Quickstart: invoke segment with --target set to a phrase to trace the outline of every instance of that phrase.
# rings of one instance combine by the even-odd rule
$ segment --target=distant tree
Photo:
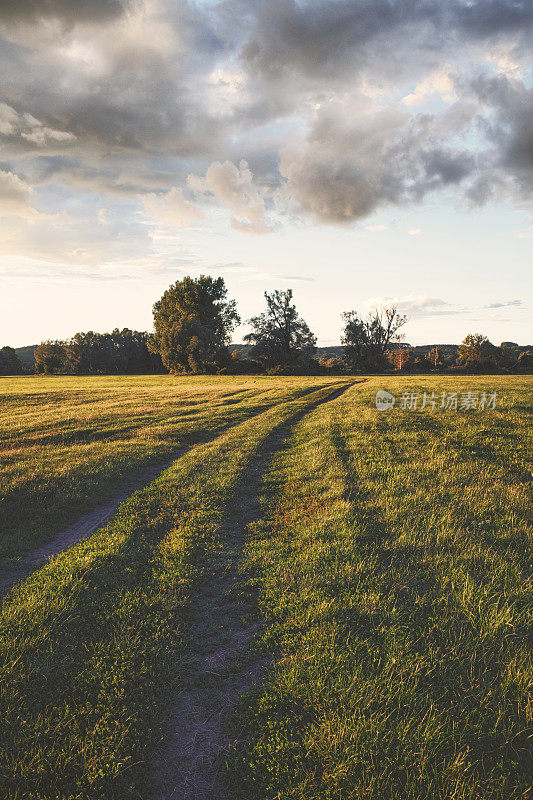
[[[500,346],[494,349],[497,362],[502,371],[507,372],[512,372],[517,370],[518,366],[518,361],[520,354],[520,348],[518,344],[510,341],[505,341],[500,344]]]
[[[160,354],[163,364],[172,372],[186,372],[201,373],[214,371],[228,361],[228,347],[233,329],[240,321],[234,300],[227,300],[227,290],[223,279],[201,275],[197,280],[188,276],[172,285],[153,306],[155,332],[149,343],[150,350]]]
[[[397,371],[410,371],[415,363],[415,355],[413,349],[410,347],[399,344],[386,354],[387,359],[394,367]]]
[[[141,332],[125,329],[121,331],[116,329],[110,334],[114,337],[116,358],[120,363],[125,374],[139,374],[160,373],[165,371],[159,354],[151,352],[148,348],[148,343],[151,337],[145,332]]]
[[[23,366],[14,349],[9,346],[0,347],[0,375],[19,375],[23,373]]]
[[[436,345],[424,352],[420,361],[420,368],[424,371],[430,371],[437,370],[442,371],[446,365],[446,359],[442,348]]]
[[[148,349],[150,334],[126,329],[115,329],[110,333],[78,332],[68,341],[43,342],[35,351],[35,359],[36,371],[51,374],[55,373],[74,374],[142,374],[159,373],[165,371],[159,356]]]
[[[395,344],[394,348],[390,345],[385,354],[387,360],[397,371],[410,371],[415,361],[415,355],[413,349],[408,345],[404,343],[405,338],[405,334],[398,334],[394,337]]]
[[[441,358],[438,347],[434,345],[434,347],[430,349],[426,356],[426,360],[430,363],[433,368],[437,368],[441,362]]]
[[[342,340],[344,347],[344,358],[351,369],[357,371],[381,371],[387,368],[387,361],[386,354],[392,342],[398,340],[397,332],[407,321],[407,317],[399,314],[395,306],[376,309],[363,320],[356,311],[344,312],[343,317],[345,324]]]
[[[219,371],[220,374],[258,374],[264,371],[262,366],[259,362],[249,358],[240,350],[235,350],[231,352],[229,361],[226,366],[221,368]]]
[[[458,348],[457,361],[457,365],[472,371],[489,371],[498,367],[498,349],[489,341],[487,337],[481,334],[468,334]]]
[[[67,364],[67,371],[77,374],[108,374],[114,371],[111,344],[106,338],[108,334],[99,334],[92,331],[76,333],[65,345]]]
[[[35,358],[35,368],[37,373],[50,374],[57,374],[65,372],[68,364],[67,360],[65,347],[63,342],[47,340],[41,343],[35,350],[34,356]]]
[[[149,351],[148,342],[150,335],[144,332],[134,331],[126,328],[122,330],[116,328],[110,333],[99,334],[92,331],[76,333],[69,341],[64,343],[67,364],[66,371],[76,374],[144,374],[164,371],[161,361],[158,355]]]
[[[250,355],[269,368],[287,368],[303,369],[316,350],[316,338],[304,320],[299,316],[292,300],[293,296],[292,289],[284,291],[276,290],[270,294],[265,292],[267,307],[266,311],[248,321],[254,330],[243,338],[252,346]]]

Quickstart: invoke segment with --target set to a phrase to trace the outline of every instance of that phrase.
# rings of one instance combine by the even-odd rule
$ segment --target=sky
[[[482,332],[495,342],[533,343],[533,1],[527,0],[234,0],[186,2],[163,0],[0,0],[0,345],[22,346],[46,339],[66,338],[81,330],[152,329],[151,306],[170,284],[186,275],[222,275],[244,321],[264,309],[263,291],[292,288],[298,309],[324,346],[340,342],[343,312],[393,304],[409,318],[404,337],[413,344],[460,342],[468,332]],[[245,323],[234,332],[235,342],[248,330]]]

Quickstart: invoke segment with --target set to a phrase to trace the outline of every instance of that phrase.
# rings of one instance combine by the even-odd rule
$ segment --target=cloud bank
[[[246,233],[266,233],[294,216],[312,224],[352,225],[384,207],[416,205],[437,194],[451,193],[468,207],[496,199],[530,207],[533,187],[533,91],[531,84],[533,5],[527,0],[316,0],[227,0],[197,3],[166,0],[0,0],[0,65],[4,86],[0,102],[0,215],[18,218],[10,227],[8,252],[37,253],[36,220],[29,220],[28,209],[51,216],[68,241],[76,229],[81,245],[67,249],[70,259],[87,258],[87,252],[117,252],[117,244],[135,228],[135,239],[149,248],[148,227],[138,220],[170,228],[209,223],[210,215],[219,210],[230,226]],[[54,250],[52,233],[47,235],[42,257],[66,257],[64,246]],[[107,207],[113,226],[97,212]]]

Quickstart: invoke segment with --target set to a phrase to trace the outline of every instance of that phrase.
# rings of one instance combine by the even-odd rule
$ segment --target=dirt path
[[[288,440],[295,425],[320,405],[333,400],[349,389],[351,385],[341,387],[281,425],[267,436],[254,462],[246,467],[241,477],[238,491],[225,511],[223,524],[216,533],[216,540],[221,546],[211,560],[208,573],[194,589],[194,600],[186,610],[186,621],[197,648],[185,676],[184,689],[177,695],[162,733],[161,745],[153,761],[147,779],[148,791],[142,796],[147,800],[223,800],[227,797],[222,780],[223,759],[231,742],[227,724],[240,698],[260,683],[265,673],[266,663],[248,655],[249,647],[260,626],[254,600],[246,588],[247,578],[241,571],[242,552],[250,533],[250,526],[262,517],[260,498],[271,461]]]
[[[161,749],[154,761],[148,781],[149,790],[145,800],[221,800],[225,797],[220,778],[220,760],[229,745],[229,737],[226,729],[227,721],[241,696],[252,689],[261,680],[263,663],[247,663],[246,652],[259,627],[256,620],[251,620],[247,603],[239,591],[239,579],[236,573],[238,556],[248,532],[248,526],[257,519],[259,508],[252,500],[245,508],[241,502],[237,520],[236,507],[220,535],[229,538],[235,547],[218,559],[219,563],[208,580],[194,592],[194,606],[188,610],[187,621],[194,633],[197,650],[189,666],[189,675],[185,688],[176,698],[163,737]]]
[[[30,575],[42,566],[48,560],[58,555],[92,534],[110,520],[120,505],[136,491],[150,483],[164,471],[185,452],[186,448],[180,448],[171,460],[136,471],[124,484],[121,492],[109,499],[81,517],[75,522],[55,536],[53,540],[40,547],[24,553],[18,559],[5,559],[3,567],[0,573],[0,597],[6,594],[10,588]]]

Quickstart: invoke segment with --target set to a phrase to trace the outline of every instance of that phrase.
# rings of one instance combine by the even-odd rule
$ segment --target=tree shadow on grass
[[[199,540],[195,563],[197,577],[191,587],[190,600],[181,610],[190,637],[196,644],[184,670],[179,692],[161,731],[161,747],[144,777],[148,799],[178,797],[184,800],[195,800],[208,797],[212,799],[226,797],[222,775],[222,762],[230,742],[228,722],[241,697],[251,691],[264,676],[265,659],[248,657],[249,646],[261,627],[258,600],[259,587],[252,581],[251,569],[243,566],[243,551],[253,525],[262,518],[261,494],[273,460],[284,446],[295,426],[321,404],[339,397],[349,386],[342,386],[297,411],[270,431],[253,451],[247,454],[246,461],[234,480],[221,515],[222,522],[213,532]]]
[[[160,446],[165,449],[133,456],[125,468],[124,454],[120,453],[115,461],[106,461],[105,467],[96,471],[80,472],[67,480],[61,476],[52,476],[42,483],[23,483],[8,487],[2,498],[2,515],[0,531],[4,533],[1,549],[6,556],[18,556],[20,552],[47,541],[62,528],[75,522],[81,514],[91,511],[100,503],[110,499],[121,491],[124,485],[134,484],[141,475],[143,468],[159,466],[163,469],[186,448],[212,440],[231,427],[272,408],[272,402],[262,401],[242,409],[237,406],[218,420],[210,421],[209,426],[200,430],[167,432]],[[95,432],[94,436],[89,436],[88,441],[122,439],[125,433],[131,432],[138,427],[138,423],[115,429],[112,437],[109,432]],[[61,444],[69,444],[62,437]],[[198,413],[195,408],[190,414]]]
[[[374,670],[376,683],[382,685],[382,695],[368,711],[374,714],[384,713],[394,726],[396,717],[401,727],[401,716],[424,719],[430,711],[440,715],[440,723],[448,733],[442,737],[430,757],[436,774],[455,756],[458,748],[468,753],[468,766],[481,788],[491,777],[491,770],[499,771],[502,764],[520,764],[525,776],[527,743],[522,721],[518,717],[512,691],[506,698],[501,687],[505,677],[508,643],[506,634],[501,640],[479,635],[478,623],[459,602],[449,584],[445,586],[431,561],[438,555],[441,562],[449,559],[450,565],[464,557],[459,540],[428,541],[422,544],[398,539],[398,533],[384,523],[370,505],[371,493],[364,488],[364,476],[356,474],[348,445],[339,425],[334,425],[331,439],[342,467],[345,499],[351,504],[351,525],[354,531],[354,554],[368,564],[368,569],[357,572],[357,590],[354,596],[347,585],[347,611],[336,610],[333,621],[338,625],[339,645],[353,640],[353,650],[364,673],[371,675]],[[394,752],[387,730],[383,732],[383,746],[387,748],[385,756],[391,764],[405,762],[403,752]],[[410,689],[403,712],[398,706],[397,689],[407,677]],[[365,592],[377,599],[372,610],[364,610]],[[390,672],[390,689],[380,673],[384,666]],[[521,634],[525,644],[527,634],[525,630],[513,630],[515,641]],[[394,791],[391,773],[391,796]],[[311,772],[316,765],[308,764]],[[407,671],[411,662],[412,674]]]
[[[223,670],[226,663],[216,664],[223,634],[227,665],[233,664],[257,624],[255,594],[238,590],[247,581],[239,566],[249,525],[261,515],[258,495],[271,460],[296,423],[320,404],[341,395],[349,386],[344,385],[298,410],[270,432],[256,449],[247,454],[241,469],[219,499],[222,524],[212,533],[201,530],[194,534],[194,546],[187,551],[189,583],[179,573],[172,587],[161,587],[154,579],[153,553],[176,521],[176,500],[164,478],[138,493],[120,508],[115,520],[90,540],[78,546],[74,561],[49,565],[26,582],[9,599],[9,610],[20,604],[23,622],[15,617],[7,623],[12,635],[27,636],[23,650],[5,685],[5,697],[17,697],[16,708],[6,709],[2,738],[5,753],[16,753],[24,740],[29,760],[34,747],[48,752],[46,771],[34,771],[22,757],[15,772],[3,765],[4,785],[7,792],[53,798],[77,789],[87,797],[101,797],[115,785],[128,798],[142,764],[132,767],[125,778],[117,777],[116,761],[122,760],[126,767],[143,756],[152,729],[169,699],[169,685],[177,691],[184,681],[199,680],[210,686],[210,663]],[[126,746],[117,738],[109,764],[104,753],[99,777],[89,780],[86,771],[84,731],[96,730],[114,705],[116,691],[121,698],[113,725],[131,729]],[[100,541],[124,529],[124,541],[113,554],[85,563]],[[204,778],[208,779],[219,750],[217,744],[208,751]],[[26,618],[23,608],[38,597],[40,609],[34,621]],[[66,599],[58,615],[55,601],[47,605],[47,595]],[[197,464],[189,477],[202,473],[202,463]],[[91,746],[92,758],[98,760],[98,744]],[[201,677],[194,651],[200,649]],[[234,691],[248,684],[231,682]],[[250,620],[242,629],[243,614]],[[136,642],[130,653],[128,641]],[[121,655],[127,662],[120,667]],[[63,570],[69,570],[66,583]]]

